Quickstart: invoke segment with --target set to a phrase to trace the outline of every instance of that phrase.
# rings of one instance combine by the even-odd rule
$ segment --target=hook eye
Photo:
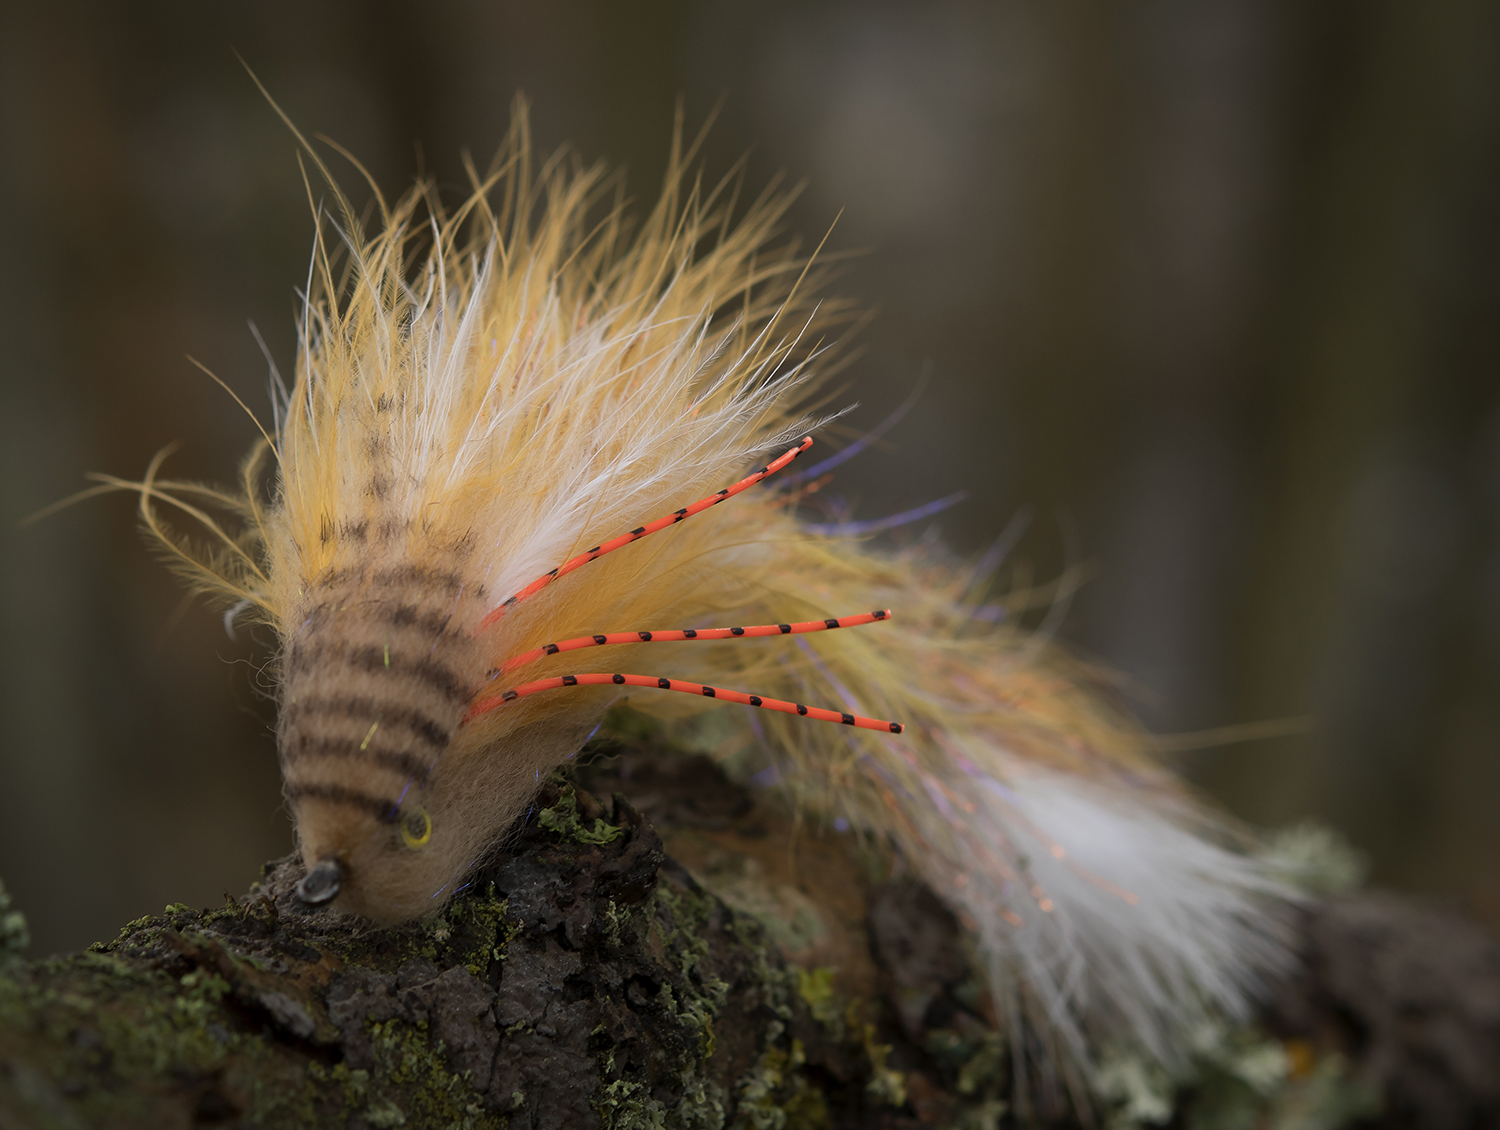
[[[301,901],[310,905],[321,905],[334,899],[340,891],[343,879],[343,869],[334,857],[325,857],[317,862],[295,888],[296,897]]]
[[[401,825],[401,835],[404,842],[409,848],[420,848],[430,840],[432,832],[432,822],[426,810],[419,807],[412,810]]]

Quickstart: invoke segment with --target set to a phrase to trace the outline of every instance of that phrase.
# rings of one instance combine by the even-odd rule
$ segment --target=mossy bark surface
[[[1030,1078],[1030,1110],[1014,1109],[1013,1056],[954,920],[919,884],[893,877],[846,836],[820,832],[730,783],[705,759],[651,748],[647,741],[547,786],[525,823],[437,917],[388,931],[300,904],[291,892],[302,873],[294,859],[273,862],[247,896],[208,911],[179,906],[126,925],[117,939],[75,956],[24,962],[24,922],[0,904],[0,1130],[102,1127],[575,1127],[803,1130],[1073,1123],[1065,1096]],[[1491,1126],[1500,1105],[1500,1016],[1484,1002],[1500,990],[1500,947],[1471,929],[1463,937],[1459,982],[1445,990],[1430,977],[1460,926],[1406,904],[1357,896],[1308,917],[1306,972],[1256,1026],[1205,1033],[1197,1062],[1175,1077],[1125,1054],[1104,1060],[1095,1086],[1098,1120],[1116,1126],[1329,1128],[1365,1124]]]
[[[656,830],[620,795],[603,804],[587,791],[552,783],[509,845],[436,918],[386,931],[301,905],[291,893],[302,871],[292,858],[271,863],[248,896],[214,911],[177,906],[127,925],[116,940],[69,958],[9,963],[0,982],[0,1116],[5,1125],[48,1127],[134,1126],[613,1127],[834,1124],[828,1103],[858,1109],[869,1071],[863,1043],[845,1040],[843,1018],[823,1018],[755,919],[735,912],[666,856]]]

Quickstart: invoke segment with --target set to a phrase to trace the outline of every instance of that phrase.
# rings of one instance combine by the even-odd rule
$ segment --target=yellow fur
[[[465,722],[463,712],[505,658],[552,641],[598,632],[788,621],[894,607],[894,622],[804,638],[618,648],[539,661],[526,679],[589,669],[671,675],[905,722],[901,738],[759,713],[798,799],[889,841],[977,933],[1005,1013],[1055,1033],[1059,1060],[1083,1064],[1099,1040],[1132,1040],[1171,1060],[1184,1029],[1205,1009],[1241,1010],[1259,972],[1283,960],[1264,902],[1279,891],[1152,763],[1143,734],[1092,687],[1087,671],[1012,626],[973,619],[968,571],[923,553],[882,554],[802,530],[773,481],[565,576],[484,629],[483,616],[531,580],[584,549],[726,486],[818,422],[811,415],[825,335],[846,311],[817,296],[817,269],[775,237],[788,197],[767,194],[734,222],[729,182],[709,192],[685,176],[688,157],[675,148],[660,202],[633,228],[616,179],[557,160],[533,173],[523,112],[493,172],[451,213],[423,186],[387,207],[367,235],[350,208],[320,224],[294,387],[278,400],[275,432],[247,461],[242,493],[227,495],[149,475],[136,488],[146,520],[197,587],[254,606],[283,642],[282,752],[304,860],[339,858],[347,876],[338,905],[388,923],[434,911],[530,801],[538,777],[571,754],[618,693],[610,686],[540,693]],[[210,523],[199,503],[220,504],[241,522],[199,548],[170,533],[157,514],[164,503]],[[631,701],[647,708],[748,710],[644,690]],[[346,789],[402,809],[396,822],[318,790]],[[424,783],[393,767],[430,751],[435,765]],[[408,819],[430,820],[430,838],[414,848]],[[432,721],[445,740],[422,739],[416,719]]]

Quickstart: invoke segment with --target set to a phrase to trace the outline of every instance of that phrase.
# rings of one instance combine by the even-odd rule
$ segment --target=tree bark
[[[708,760],[654,749],[645,743],[549,785],[500,853],[434,919],[387,930],[300,904],[291,893],[302,872],[293,858],[270,863],[249,894],[210,911],[174,905],[80,955],[26,962],[11,952],[0,959],[0,1128],[243,1126],[247,1127],[774,1128],[993,1126],[1012,1120],[1011,1056],[954,921],[930,894],[836,834],[820,834],[727,781]],[[1283,990],[1256,1028],[1223,1029],[1177,1077],[1125,1056],[1102,1063],[1099,1111],[1117,1125],[1349,1125],[1492,1126],[1500,1109],[1500,947],[1469,925],[1382,895],[1332,901],[1306,918],[1304,974]],[[1071,1126],[1066,1096],[1031,1078],[1029,1120]],[[0,941],[22,942],[19,918],[0,906]]]

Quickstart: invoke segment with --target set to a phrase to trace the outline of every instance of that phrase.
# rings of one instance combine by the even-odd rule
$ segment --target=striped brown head
[[[429,909],[416,901],[428,874],[434,890],[446,883],[471,837],[454,835],[442,817],[454,799],[443,795],[444,762],[474,690],[483,680],[486,663],[472,633],[483,591],[466,596],[460,574],[413,566],[373,564],[333,574],[309,592],[300,623],[290,634],[283,653],[283,700],[278,737],[285,790],[308,875],[297,892],[306,903],[329,903],[380,920],[408,919]]]

